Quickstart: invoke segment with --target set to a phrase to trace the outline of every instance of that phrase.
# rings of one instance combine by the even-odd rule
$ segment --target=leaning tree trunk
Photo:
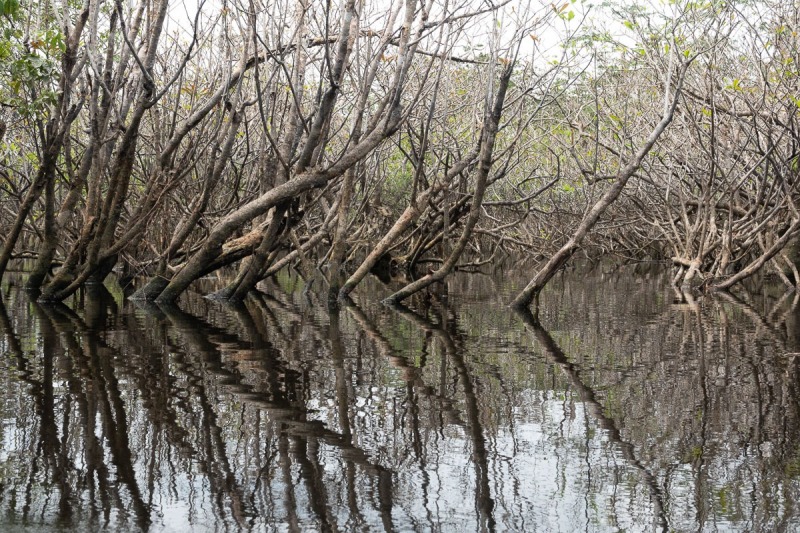
[[[394,224],[363,261],[357,269],[346,281],[339,291],[339,298],[345,300],[354,289],[392,247],[396,241],[421,215],[425,206],[433,195],[448,184],[451,179],[472,164],[474,159],[480,154],[476,151],[471,153],[455,165],[447,172],[443,184],[439,187],[430,187],[420,194],[415,201],[408,206]]]
[[[295,172],[302,173],[312,166],[324,146],[340,91],[358,33],[359,19],[354,0],[349,0],[346,5],[342,21],[342,34],[338,37],[335,59],[330,69],[330,85],[322,97],[305,143],[300,152]],[[269,226],[259,246],[248,260],[244,262],[233,284],[216,295],[233,300],[241,300],[263,277],[264,272],[269,268],[270,253],[278,244],[279,235],[292,231],[292,226],[297,220],[287,216],[285,227],[281,228],[274,223]],[[291,160],[293,140],[302,120],[298,108],[295,108],[288,134],[285,139],[286,145],[283,150],[283,160]],[[301,67],[295,74],[293,84],[300,92],[305,78]],[[350,167],[345,173],[343,190],[351,188],[354,167]],[[351,134],[351,142],[357,144],[360,139],[360,119]],[[282,220],[283,213],[288,211],[288,204],[279,205],[276,210]],[[305,58],[301,56],[302,46],[297,46],[298,56],[304,65]],[[282,171],[281,182],[290,177]],[[366,103],[366,95],[362,99],[362,111]],[[298,44],[304,36],[298,34]],[[342,201],[340,207],[345,205]]]
[[[482,134],[482,138],[475,189],[469,214],[461,235],[450,255],[439,269],[407,285],[387,298],[384,302],[388,304],[396,304],[415,293],[420,291],[437,282],[442,280],[452,271],[465,249],[480,216],[484,193],[487,187],[488,179],[492,164],[492,157],[500,119],[502,114],[506,94],[515,62],[511,61],[507,65],[501,77],[493,105],[491,109],[486,109]]]
[[[518,308],[528,308],[557,271],[562,268],[580,246],[583,240],[592,229],[609,206],[615,202],[622,192],[631,176],[639,169],[645,156],[649,153],[659,138],[671,123],[680,98],[682,85],[689,63],[683,63],[678,79],[676,89],[671,101],[667,101],[661,120],[652,131],[644,143],[637,151],[632,158],[617,174],[614,182],[607,192],[594,204],[565,245],[554,254],[518,296],[511,302],[511,307]]]
[[[440,187],[431,186],[419,195],[413,193],[411,202],[388,232],[368,255],[355,272],[339,288],[339,271],[342,265],[344,250],[344,233],[346,229],[343,219],[345,211],[340,203],[340,215],[331,255],[331,269],[329,293],[331,299],[337,296],[341,299],[346,299],[352,291],[390,249],[398,237],[404,233],[420,215],[431,197],[439,190],[447,186],[452,178],[467,168],[478,155],[479,148],[469,154],[446,172],[443,183]],[[414,190],[415,192],[424,168],[424,159],[428,143],[430,126],[433,116],[443,69],[440,69],[433,91],[433,95],[428,112],[426,131],[420,151],[419,162],[415,179]],[[349,202],[352,195],[353,184],[346,180],[343,185],[342,202]],[[371,83],[374,76],[374,71],[368,81]]]
[[[710,288],[713,290],[726,290],[743,280],[753,275],[757,272],[770,260],[783,250],[789,241],[800,233],[800,219],[794,219],[790,225],[772,246],[766,250],[746,267],[735,274],[725,279],[712,284]]]
[[[414,15],[414,2],[411,1],[401,36],[398,55],[402,60],[395,73],[391,88],[386,97],[384,111],[371,127],[369,133],[357,144],[348,149],[335,163],[323,170],[310,169],[277,186],[220,220],[211,230],[200,249],[191,257],[183,268],[172,278],[167,286],[155,300],[162,303],[174,302],[182,293],[212,265],[220,253],[226,240],[245,224],[266,213],[272,208],[282,203],[293,199],[310,190],[323,186],[340,177],[351,167],[368,155],[381,143],[396,132],[405,118],[401,112],[402,100],[400,96],[408,75],[410,64],[416,50],[417,42],[411,42],[409,29]]]

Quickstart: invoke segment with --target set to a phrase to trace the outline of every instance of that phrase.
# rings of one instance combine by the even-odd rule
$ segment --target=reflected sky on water
[[[237,307],[190,295],[175,308],[129,302],[113,284],[91,288],[66,305],[40,305],[12,285],[4,285],[0,323],[0,530],[294,531],[791,531],[800,528],[798,497],[800,466],[799,406],[800,318],[797,297],[768,284],[749,291],[701,297],[677,293],[669,287],[669,273],[653,266],[566,273],[547,287],[538,315],[512,313],[505,305],[525,280],[502,275],[458,275],[436,294],[408,302],[408,307],[388,308],[376,303],[390,291],[372,279],[358,292],[356,300],[334,312],[297,278],[284,277]]]

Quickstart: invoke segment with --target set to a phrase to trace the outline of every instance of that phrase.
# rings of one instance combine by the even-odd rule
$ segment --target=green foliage
[[[57,101],[57,82],[60,71],[60,61],[65,48],[65,43],[63,33],[55,28],[43,28],[36,31],[26,41],[24,32],[13,23],[20,10],[18,0],[0,0],[0,11],[4,16],[0,21],[0,66],[0,100],[6,105],[12,107],[22,116],[41,116]]]
[[[19,14],[20,6],[18,0],[0,0],[0,16],[11,18],[15,17]]]
[[[742,90],[741,83],[742,82],[738,79],[734,78],[726,85],[725,89],[730,90],[732,90],[738,92]]]

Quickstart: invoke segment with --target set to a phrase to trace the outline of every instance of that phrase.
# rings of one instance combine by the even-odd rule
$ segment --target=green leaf
[[[12,17],[16,15],[19,9],[19,4],[18,0],[0,0],[0,16],[5,16]]]
[[[741,83],[739,79],[732,79],[730,83],[726,86],[726,89],[730,89],[738,92],[742,90]]]

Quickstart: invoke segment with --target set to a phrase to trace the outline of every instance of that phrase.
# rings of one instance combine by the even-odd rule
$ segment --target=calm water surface
[[[669,289],[669,273],[627,269],[611,273],[598,269],[586,274],[572,273],[553,282],[544,295],[538,319],[510,312],[505,305],[524,279],[467,274],[450,281],[449,298],[411,301],[408,308],[389,309],[375,302],[389,291],[372,280],[352,304],[330,314],[324,301],[291,278],[234,308],[190,295],[177,307],[134,305],[115,288],[95,287],[66,305],[40,305],[12,285],[3,286],[0,331],[0,530],[7,531],[506,531],[798,531],[800,525],[800,356],[800,315],[796,297],[769,286],[753,292],[691,299]]]

